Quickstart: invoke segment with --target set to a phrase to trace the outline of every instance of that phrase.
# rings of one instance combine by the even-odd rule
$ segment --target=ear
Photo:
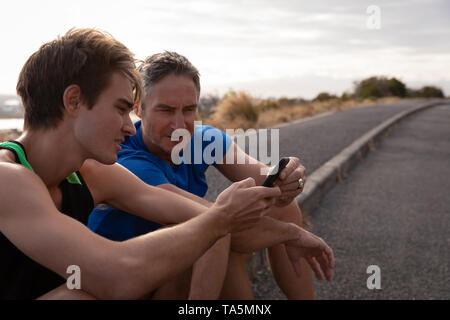
[[[79,86],[74,84],[69,86],[65,89],[63,96],[63,101],[64,107],[69,116],[73,116],[77,114],[79,109],[80,109],[81,103],[81,90]]]
[[[136,103],[133,108],[134,113],[140,118],[142,119],[142,107],[141,103]]]

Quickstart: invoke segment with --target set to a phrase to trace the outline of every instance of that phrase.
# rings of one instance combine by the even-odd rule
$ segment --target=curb
[[[301,209],[304,216],[308,216],[318,205],[323,197],[337,184],[342,182],[347,176],[350,171],[371,151],[375,150],[375,145],[385,138],[398,123],[409,116],[434,106],[440,105],[449,102],[449,100],[441,99],[440,100],[427,103],[413,109],[401,112],[394,116],[386,120],[376,127],[372,129],[356,140],[342,151],[313,172],[307,179],[304,190],[296,199]]]
[[[375,150],[376,144],[386,137],[399,122],[407,117],[431,107],[443,104],[450,102],[448,99],[438,99],[440,100],[428,102],[411,110],[403,111],[382,122],[381,124],[370,130],[320,167],[307,177],[307,182],[303,191],[296,199],[299,206],[301,208],[305,227],[310,226],[309,218],[312,212],[319,204],[322,199],[334,186],[343,181],[351,170],[371,151]],[[247,265],[247,271],[252,282],[258,277],[258,270],[270,268],[265,249],[255,252]]]

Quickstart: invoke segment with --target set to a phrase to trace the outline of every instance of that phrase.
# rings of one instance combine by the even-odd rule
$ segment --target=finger
[[[269,208],[273,207],[274,206],[276,202],[276,198],[274,197],[270,198],[267,198],[263,200],[266,201]]]
[[[305,174],[306,168],[300,165],[299,167],[295,169],[292,173],[288,175],[285,179],[281,180],[277,179],[277,185],[283,185],[295,182],[299,180],[300,178],[306,181],[306,177]]]
[[[265,215],[269,214],[272,209],[271,207],[270,207],[266,209],[261,211],[260,214],[261,217],[265,216]]]
[[[254,178],[250,177],[247,178],[238,182],[236,182],[236,185],[241,188],[250,188],[255,186],[256,184]]]
[[[334,259],[334,254],[332,249],[326,244],[324,240],[320,238],[322,245],[323,255],[326,257],[329,267],[333,269],[334,267],[335,262]]]
[[[335,265],[335,262],[333,250],[327,245],[326,244],[325,252],[327,256],[331,268],[334,269]]]
[[[279,176],[280,181],[281,180],[284,180],[299,166],[300,162],[298,158],[294,157],[289,157],[290,160],[289,161],[285,168],[282,170]]]
[[[300,177],[302,176],[295,175],[293,179],[290,178],[292,177],[288,177],[285,181],[278,182],[278,181],[273,184],[279,186],[282,191],[287,190],[293,190],[298,189],[299,185],[299,180],[302,179],[303,183],[303,187],[304,187],[307,181],[307,180],[306,176]]]
[[[330,281],[332,277],[332,270],[327,257],[326,253],[323,251],[321,255],[318,258],[317,256],[317,261],[318,261],[325,276],[328,281]]]
[[[322,280],[323,278],[318,262],[313,258],[311,257],[306,258],[306,259],[309,264],[315,275],[318,280]]]
[[[254,201],[257,201],[261,199],[268,198],[277,197],[281,195],[281,191],[279,187],[278,186],[274,187],[270,187],[256,186],[255,187],[251,187],[246,190],[245,191],[247,195],[245,195]]]

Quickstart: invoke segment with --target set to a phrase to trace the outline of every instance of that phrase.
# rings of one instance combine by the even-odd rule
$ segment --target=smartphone
[[[277,166],[274,167],[269,174],[265,180],[263,184],[263,186],[268,187],[273,187],[273,184],[278,177],[282,170],[285,168],[289,161],[289,159],[288,157],[284,157],[282,158],[281,158]]]

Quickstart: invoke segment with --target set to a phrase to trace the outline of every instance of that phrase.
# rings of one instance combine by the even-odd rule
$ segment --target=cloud
[[[443,66],[450,65],[450,2],[442,0],[391,0],[344,0],[340,1],[328,0],[311,2],[292,0],[233,0],[159,1],[129,0],[126,4],[108,1],[91,1],[83,0],[69,7],[58,1],[37,2],[32,5],[12,4],[3,12],[6,20],[0,21],[0,30],[15,30],[1,35],[1,43],[8,43],[11,52],[6,51],[1,66],[0,92],[10,83],[15,83],[20,68],[28,56],[42,43],[66,31],[77,20],[81,26],[91,26],[105,29],[135,52],[139,59],[164,50],[173,50],[187,56],[201,71],[203,87],[224,88],[230,85],[254,86],[256,91],[258,85],[265,88],[274,95],[278,89],[279,94],[312,95],[324,90],[339,93],[355,80],[375,74],[400,77],[406,81],[448,81],[450,77]],[[369,30],[366,26],[368,15],[365,9],[373,3],[381,8],[381,30]],[[296,93],[298,82],[304,90]]]

